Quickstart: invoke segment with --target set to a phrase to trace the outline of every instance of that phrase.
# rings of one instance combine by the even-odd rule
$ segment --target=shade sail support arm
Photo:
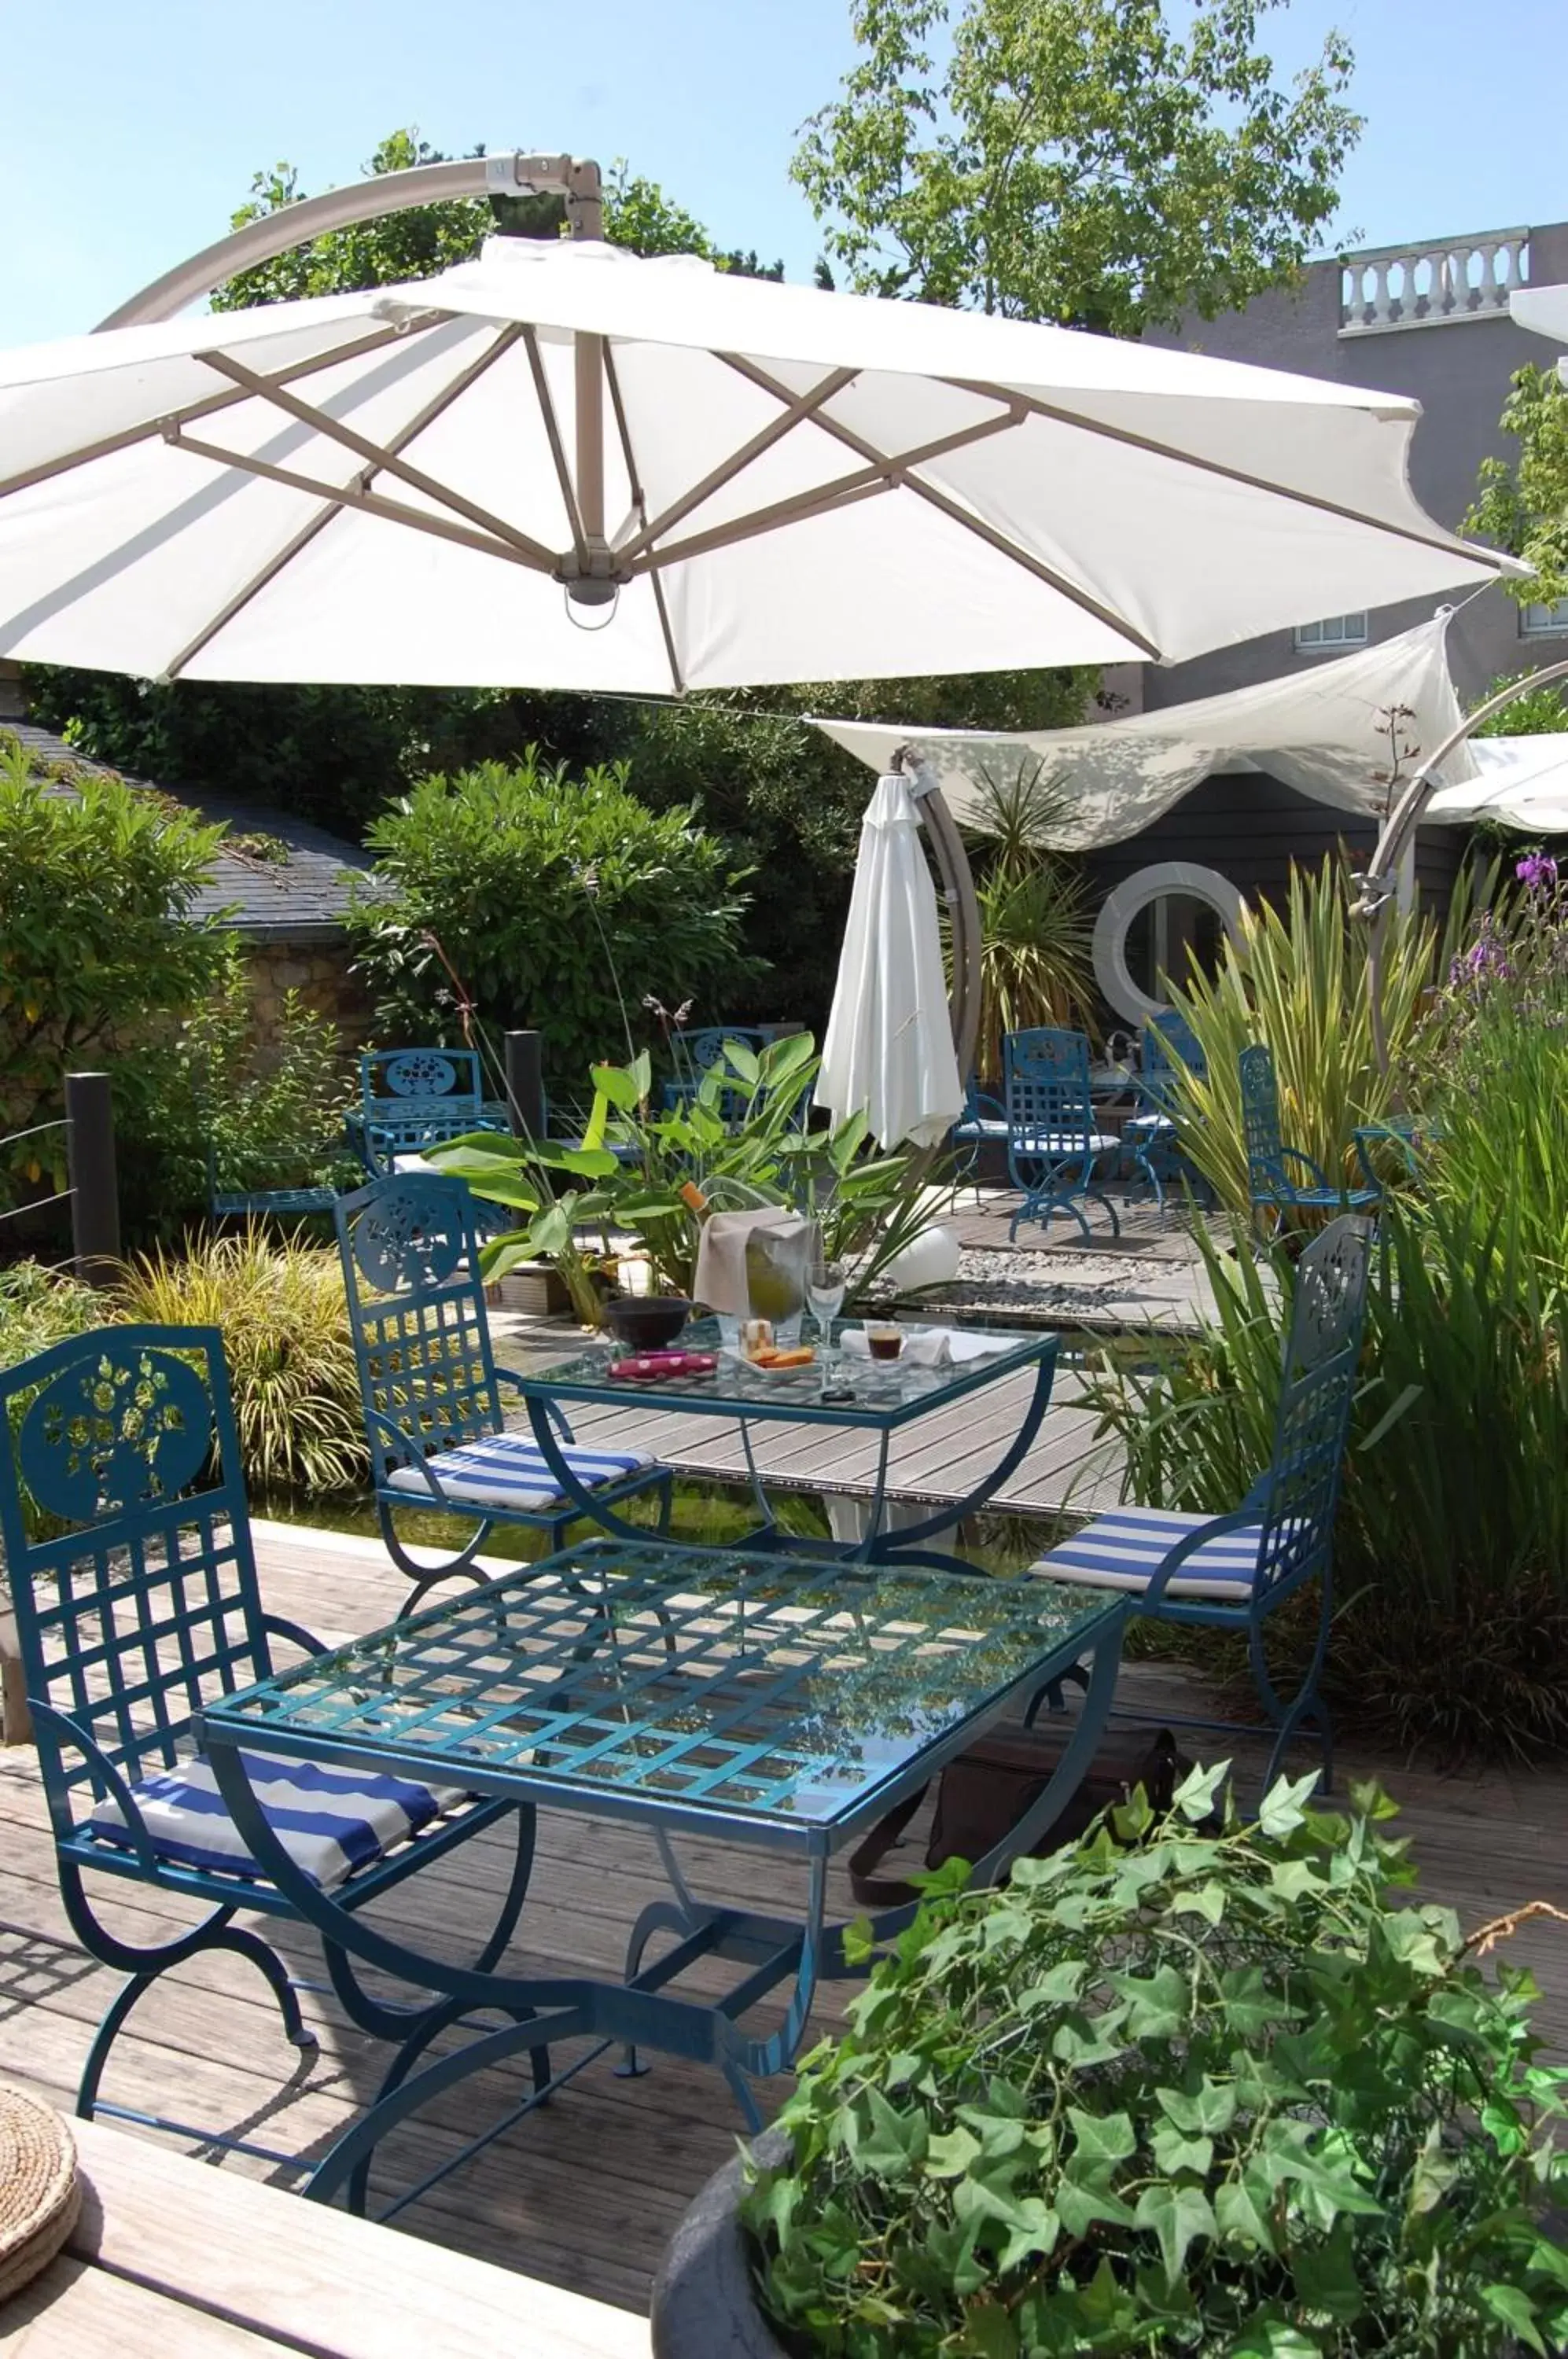
[[[1480,725],[1522,695],[1555,679],[1568,679],[1568,660],[1562,660],[1518,678],[1467,714],[1413,775],[1383,822],[1367,873],[1359,879],[1360,889],[1351,914],[1368,921],[1368,992],[1376,1058],[1380,1073],[1388,1074],[1390,1059],[1382,1001],[1382,958],[1390,914],[1396,900],[1399,866],[1435,789],[1443,763]]]

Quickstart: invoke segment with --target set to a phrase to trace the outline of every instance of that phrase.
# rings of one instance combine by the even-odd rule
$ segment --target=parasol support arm
[[[256,266],[320,236],[417,207],[463,199],[559,193],[565,198],[569,233],[575,238],[604,238],[602,173],[596,161],[567,156],[512,153],[418,166],[298,201],[251,222],[144,287],[99,323],[99,331],[166,321],[245,269]]]

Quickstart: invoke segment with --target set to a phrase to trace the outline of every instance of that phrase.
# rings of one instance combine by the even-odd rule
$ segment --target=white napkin
[[[744,1319],[751,1315],[746,1265],[746,1238],[755,1228],[800,1227],[800,1216],[785,1206],[767,1206],[753,1210],[711,1215],[702,1227],[693,1283],[694,1298],[715,1315]]]
[[[935,1327],[905,1330],[900,1359],[914,1365],[940,1367],[1015,1348],[1018,1336]],[[838,1338],[839,1346],[849,1355],[870,1358],[870,1347],[865,1329],[846,1329]]]

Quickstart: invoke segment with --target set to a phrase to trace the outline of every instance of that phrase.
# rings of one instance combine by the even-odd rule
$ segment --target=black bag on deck
[[[987,1855],[1025,1816],[1051,1777],[1066,1744],[1050,1733],[1014,1731],[983,1738],[949,1764],[941,1774],[924,1864],[934,1870],[954,1856],[976,1863]],[[1102,1810],[1125,1803],[1140,1785],[1157,1814],[1170,1810],[1175,1788],[1193,1766],[1180,1754],[1171,1730],[1161,1728],[1150,1742],[1143,1731],[1127,1731],[1108,1738],[1056,1819],[1031,1849],[1040,1856],[1078,1841]],[[878,1908],[903,1906],[920,1897],[911,1884],[876,1875],[876,1870],[918,1811],[928,1789],[922,1787],[887,1813],[855,1851],[848,1864],[855,1897],[866,1908]]]

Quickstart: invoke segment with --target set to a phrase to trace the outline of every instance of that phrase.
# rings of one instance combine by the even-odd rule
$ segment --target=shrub
[[[64,1071],[84,1062],[105,1063],[114,1075],[116,1118],[133,1137],[149,1094],[150,1068],[143,1053],[160,1019],[179,1015],[206,990],[220,966],[223,944],[216,919],[192,911],[223,833],[138,792],[114,777],[73,769],[64,777],[39,778],[19,744],[0,734],[0,1132],[14,1133],[59,1115]],[[64,1132],[58,1130],[0,1150],[0,1187],[13,1201],[43,1180],[52,1191],[66,1186]]]
[[[336,1251],[274,1238],[253,1223],[245,1229],[206,1240],[178,1257],[159,1248],[127,1266],[118,1299],[122,1318],[156,1324],[214,1326],[222,1331],[247,1485],[256,1496],[291,1492],[327,1494],[361,1485],[369,1472],[357,1374]]]
[[[110,1312],[104,1296],[68,1274],[56,1272],[32,1260],[24,1260],[0,1271],[0,1367],[11,1367],[60,1342],[104,1321]]]
[[[695,824],[691,806],[652,812],[630,790],[626,765],[589,769],[575,779],[530,751],[516,767],[491,762],[452,777],[429,777],[373,825],[366,841],[378,856],[370,891],[350,915],[360,966],[377,995],[379,1018],[391,1038],[448,1037],[457,1019],[447,959],[486,1024],[497,1030],[528,1022],[544,1033],[548,1071],[574,1077],[594,1060],[626,1046],[628,1012],[654,995],[669,1006],[726,999],[749,970],[740,946],[741,880],[722,843]]]
[[[238,946],[230,944],[212,988],[183,1019],[170,1042],[153,1060],[153,1089],[135,1142],[142,1154],[139,1196],[155,1196],[157,1216],[165,1229],[208,1202],[210,1147],[212,1179],[224,1193],[321,1185],[362,1185],[365,1170],[343,1144],[343,1115],[350,1093],[344,1049],[336,1026],[294,990],[284,992],[272,1036],[262,1045],[255,1036],[249,973]]]
[[[1131,1851],[1101,1829],[1074,1849],[1018,1863],[1004,1890],[956,1895],[949,1870],[851,2008],[851,2031],[809,2057],[780,2119],[793,2151],[748,2190],[745,2218],[761,2250],[763,2300],[794,2351],[833,2359],[1053,2359],[1078,2352],[1195,2354],[1197,2359],[1474,2359],[1553,2343],[1568,2328],[1568,2256],[1538,2224],[1568,2169],[1548,2144],[1568,2074],[1542,2066],[1528,2017],[1534,1984],[1504,1966],[1493,1984],[1475,1962],[1506,1929],[1501,1922],[1464,1941],[1451,1911],[1404,1906],[1414,1872],[1376,1823],[1392,1811],[1374,1788],[1357,1791],[1348,1818],[1303,1808],[1308,1781],[1274,1787],[1256,1823],[1203,1830],[1222,1770],[1189,1777],[1171,1819],[1153,1825],[1140,1795],[1116,1822]]]

